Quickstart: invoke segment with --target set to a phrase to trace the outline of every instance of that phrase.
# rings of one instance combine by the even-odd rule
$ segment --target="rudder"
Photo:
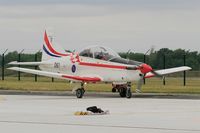
[[[69,53],[63,53],[59,52],[54,49],[51,41],[49,41],[49,39],[46,31],[45,30],[44,37],[44,42],[42,50],[42,61],[44,61],[54,58],[59,58],[63,56],[69,56]]]

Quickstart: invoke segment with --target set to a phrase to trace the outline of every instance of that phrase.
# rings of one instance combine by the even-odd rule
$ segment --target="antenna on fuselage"
[[[131,49],[129,49],[126,54],[126,59],[130,60],[130,57],[129,56],[131,52]]]

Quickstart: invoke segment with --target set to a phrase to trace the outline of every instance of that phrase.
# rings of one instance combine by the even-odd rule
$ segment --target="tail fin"
[[[42,61],[44,61],[54,58],[59,58],[63,56],[69,56],[70,54],[65,52],[61,52],[63,53],[56,51],[56,49],[54,49],[51,40],[50,42],[47,34],[45,30],[44,37],[44,42],[42,50]],[[62,51],[64,51],[63,49]]]

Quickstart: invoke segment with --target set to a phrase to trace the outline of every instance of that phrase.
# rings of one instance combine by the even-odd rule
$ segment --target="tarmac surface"
[[[12,133],[10,132],[19,133],[42,133],[46,132],[51,133],[64,133],[68,132],[79,133],[91,132],[100,133],[106,133],[110,132],[117,133],[131,133],[135,132],[140,133],[200,133],[200,100],[190,99],[169,99],[147,98],[134,98],[130,99],[115,97],[100,97],[90,96],[79,99],[73,96],[61,96],[15,95],[0,95],[0,132],[5,133]],[[111,114],[105,115],[76,116],[75,117],[74,112],[79,111],[85,111],[86,107],[95,105],[105,110],[109,110]]]
[[[0,90],[0,95],[32,95],[49,96],[75,96],[75,94],[70,91],[36,91],[18,90]],[[200,94],[183,94],[169,93],[171,94],[165,93],[132,93],[133,97],[136,98],[153,98],[176,99],[200,99]],[[114,93],[110,92],[90,92],[86,91],[84,95],[84,96],[89,97],[87,96],[96,97],[113,98],[119,98],[119,94],[118,92]]]

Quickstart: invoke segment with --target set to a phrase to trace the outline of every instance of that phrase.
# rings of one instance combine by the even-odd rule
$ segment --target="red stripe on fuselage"
[[[44,40],[46,45],[50,51],[54,54],[61,56],[69,56],[69,54],[63,54],[58,52],[52,47],[50,42],[49,41],[46,31],[45,30]]]
[[[80,62],[79,65],[87,66],[100,67],[107,68],[120,69],[125,69],[128,67],[124,66],[113,65],[105,64],[91,63],[84,62]]]
[[[97,77],[86,77],[72,76],[66,75],[62,75],[62,77],[70,79],[82,81],[89,82],[97,82],[101,81],[101,79]]]

